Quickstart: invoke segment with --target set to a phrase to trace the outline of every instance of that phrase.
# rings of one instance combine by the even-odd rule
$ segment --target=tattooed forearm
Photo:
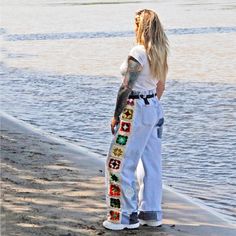
[[[131,57],[128,61],[128,68],[123,82],[119,89],[117,97],[116,106],[114,114],[114,118],[118,121],[119,121],[119,117],[124,108],[126,104],[127,99],[132,90],[133,87],[142,68],[139,62],[135,60],[135,59]]]
[[[122,84],[119,89],[117,97],[116,108],[115,107],[114,118],[118,121],[119,121],[119,117],[126,104],[126,101],[131,91],[131,89],[127,87],[123,84]]]

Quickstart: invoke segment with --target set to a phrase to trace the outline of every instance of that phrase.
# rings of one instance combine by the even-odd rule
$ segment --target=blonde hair
[[[165,33],[162,25],[157,15],[153,10],[144,9],[136,12],[135,21],[137,27],[136,38],[137,44],[143,44],[146,50],[150,67],[151,72],[154,78],[160,80],[165,81],[167,74],[168,70],[168,66],[167,59],[169,50],[168,48],[169,46],[168,39]]]

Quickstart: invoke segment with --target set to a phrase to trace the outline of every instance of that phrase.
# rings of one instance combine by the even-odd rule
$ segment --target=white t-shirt
[[[147,55],[145,47],[142,45],[135,45],[131,50],[128,55],[131,56],[137,60],[141,65],[143,67],[141,72],[139,74],[137,80],[134,85],[133,90],[136,91],[142,92],[143,91],[152,90],[156,89],[156,85],[158,81],[158,79],[154,79],[151,73]],[[120,68],[122,76],[123,74],[123,77],[126,73],[128,65],[128,59],[126,59],[122,64]]]

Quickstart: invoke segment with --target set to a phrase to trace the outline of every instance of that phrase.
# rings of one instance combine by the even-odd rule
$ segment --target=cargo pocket
[[[161,138],[160,139],[162,138],[163,126],[164,122],[164,118],[160,118],[157,124],[157,138]]]
[[[156,120],[157,115],[155,107],[154,107],[150,105],[143,105],[142,108],[142,123],[145,125],[154,125]]]

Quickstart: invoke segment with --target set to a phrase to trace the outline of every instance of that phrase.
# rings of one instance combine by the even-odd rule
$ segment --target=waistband
[[[155,94],[143,95],[144,94],[136,95],[129,95],[129,97],[127,98],[132,99],[141,99],[139,98],[146,99],[151,98],[155,96],[156,96],[156,92]]]
[[[140,94],[142,93],[136,94],[132,92],[134,91],[132,91],[128,98],[131,99],[140,99],[140,98],[144,100],[145,104],[148,105],[149,103],[148,98],[151,98],[156,96],[156,93],[148,94]]]
[[[143,95],[143,96],[147,95],[151,95],[156,93],[156,89],[152,89],[150,90],[137,91],[133,90],[132,91],[130,95]]]

